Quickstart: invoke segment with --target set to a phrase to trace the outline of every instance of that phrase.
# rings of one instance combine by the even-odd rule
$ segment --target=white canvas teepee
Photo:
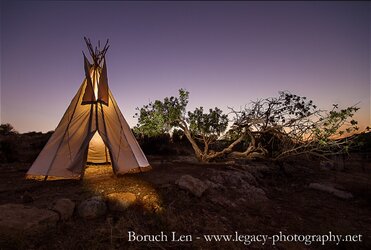
[[[27,173],[27,175],[42,175],[46,177],[53,176],[71,178],[77,178],[83,176],[87,161],[100,163],[105,162],[111,162],[113,170],[115,174],[122,174],[130,172],[138,172],[150,169],[149,163],[146,158],[118,106],[111,92],[108,87],[108,83],[105,54],[109,46],[107,46],[108,40],[102,51],[97,48],[93,49],[89,40],[85,38],[91,56],[93,60],[92,64],[84,57],[85,78],[77,93],[71,102],[55,131]]]

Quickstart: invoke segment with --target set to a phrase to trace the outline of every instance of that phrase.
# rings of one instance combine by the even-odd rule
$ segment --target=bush
[[[160,134],[162,135],[150,136],[144,136],[140,138],[139,137],[139,142],[141,146],[141,147],[145,154],[164,155],[176,154],[176,151],[172,149],[170,140],[170,135],[168,134]]]
[[[3,158],[5,162],[9,162],[10,163],[14,162],[19,161],[19,153],[17,143],[18,145],[18,139],[13,136],[9,136],[2,138],[0,141],[0,150],[2,157],[0,158]]]
[[[5,135],[3,136],[9,135],[16,134],[18,133],[11,124],[7,123],[5,124],[1,124],[0,127],[0,135]]]

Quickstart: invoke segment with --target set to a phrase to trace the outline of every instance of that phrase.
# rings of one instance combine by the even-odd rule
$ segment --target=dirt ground
[[[59,180],[41,181],[23,179],[30,164],[0,164],[0,205],[8,203],[24,203],[23,196],[26,192],[33,198],[33,202],[26,204],[42,208],[50,208],[52,203],[59,198],[69,198],[78,204],[83,200],[92,196],[124,191],[134,193],[139,199],[150,194],[161,209],[151,209],[140,203],[122,213],[112,212],[101,218],[87,221],[82,219],[75,214],[71,220],[59,224],[56,229],[37,237],[9,239],[0,239],[0,249],[181,249],[371,249],[371,160],[364,155],[353,155],[345,159],[339,167],[325,168],[321,167],[319,162],[301,159],[285,163],[280,167],[272,163],[255,161],[239,163],[200,164],[174,158],[148,157],[153,169],[148,172],[118,177],[114,176],[109,165],[101,166],[88,166],[83,180]],[[217,192],[207,191],[203,196],[197,197],[178,187],[174,182],[186,173],[201,180],[207,180],[218,171],[234,173],[233,171],[250,171],[256,179],[258,187],[264,190],[268,200],[263,204],[253,204],[247,197],[243,197],[239,186],[226,186]],[[275,245],[268,241],[264,246],[256,241],[249,245],[235,241],[206,242],[204,235],[238,234],[244,235],[328,235],[329,233],[343,235],[361,235],[361,242],[341,242],[338,246],[334,242],[305,244],[301,242],[279,242]],[[128,231],[134,231],[141,234],[158,234],[162,231],[170,235],[173,231],[178,235],[192,235],[192,241],[138,242],[128,242]],[[340,199],[332,194],[308,188],[309,183],[330,183],[339,189],[352,193],[354,198],[348,200]],[[227,200],[230,204],[212,202],[211,196],[215,201],[215,194],[219,200]]]

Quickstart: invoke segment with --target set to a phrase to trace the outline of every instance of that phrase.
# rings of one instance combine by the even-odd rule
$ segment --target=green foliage
[[[355,107],[347,107],[349,108],[339,110],[338,105],[333,105],[333,109],[331,111],[320,117],[319,122],[314,128],[315,138],[319,141],[321,145],[324,145],[331,140],[335,136],[341,136],[355,132],[359,130],[358,122],[352,118],[359,108]]]
[[[161,105],[160,103],[156,101],[156,102],[145,105],[141,108],[136,109],[140,112],[135,114],[135,117],[139,118],[138,119],[138,125],[134,127],[134,133],[138,135],[144,136],[144,135],[153,137],[158,136],[165,133],[166,131],[165,123],[164,118],[161,111]]]
[[[183,89],[180,89],[178,98],[173,96],[164,98],[164,101],[157,100],[146,105],[139,109],[139,114],[135,114],[138,119],[138,123],[135,129],[136,133],[148,136],[156,136],[164,133],[168,133],[172,128],[179,128],[183,129],[189,125],[189,129],[194,136],[201,136],[214,139],[215,140],[225,131],[228,125],[228,117],[219,108],[209,109],[209,113],[205,113],[203,107],[196,108],[193,112],[186,112],[189,96],[189,92]]]
[[[314,102],[305,97],[285,92],[279,92],[279,96],[263,99],[253,102],[242,110],[237,111],[230,109],[233,120],[231,128],[227,131],[229,122],[228,117],[222,110],[217,107],[206,111],[200,106],[193,111],[186,112],[189,95],[188,91],[180,88],[178,97],[173,96],[164,98],[163,101],[157,100],[137,109],[138,124],[134,130],[142,136],[157,136],[179,128],[191,144],[197,158],[201,161],[209,161],[215,158],[230,155],[237,157],[270,157],[274,159],[279,159],[294,155],[306,153],[317,155],[332,154],[349,150],[350,141],[339,141],[334,139],[340,136],[358,131],[358,123],[352,118],[359,108],[351,107],[339,110],[336,104],[331,111],[327,112],[318,109]],[[223,135],[223,141],[216,146],[216,142],[220,141]]]
[[[188,103],[189,92],[183,89],[180,89],[178,98],[173,96],[164,98],[164,101],[156,100],[156,101],[137,109],[141,112],[136,115],[138,118],[138,123],[135,129],[136,133],[145,136],[153,136],[173,130],[178,129],[182,130],[183,133],[190,143],[198,159],[204,161],[217,157],[217,154],[211,153],[209,146],[215,142],[226,129],[228,125],[228,117],[219,108],[209,109],[208,113],[204,112],[203,107],[196,108],[193,112],[186,112],[186,108]]]
[[[199,107],[201,108],[197,108],[192,112],[188,112],[188,117],[187,121],[190,123],[189,127],[191,131],[194,135],[201,136],[205,136],[212,137],[216,140],[226,129],[228,125],[228,116],[224,114],[222,110],[216,107],[213,109],[209,109],[209,113],[204,113],[203,107]]]
[[[164,102],[157,101],[161,106],[161,110],[159,110],[159,111],[163,117],[165,122],[165,125],[169,128],[176,126],[176,127],[180,125],[181,121],[185,119],[186,109],[186,107],[188,103],[189,96],[189,92],[183,89],[179,89],[179,97],[172,97],[174,96],[164,98]]]
[[[136,113],[134,117],[138,118],[138,123],[134,130],[135,133],[144,136],[158,136],[165,133],[169,133],[169,132],[173,126],[179,126],[179,119],[183,118],[185,114],[186,107],[188,103],[189,92],[183,89],[179,89],[179,97],[166,97],[163,101],[157,100],[146,105],[141,108],[136,108],[140,113]]]
[[[312,100],[307,100],[307,98],[292,94],[288,92],[279,92],[279,98],[268,98],[264,104],[263,109],[259,111],[267,114],[266,118],[271,125],[282,124],[280,125],[290,124],[296,121],[296,120],[308,117],[316,111],[317,107],[318,106],[314,105]]]

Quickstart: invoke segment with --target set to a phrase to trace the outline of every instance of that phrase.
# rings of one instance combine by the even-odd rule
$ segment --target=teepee
[[[105,55],[109,47],[107,41],[102,50],[99,45],[93,49],[90,40],[85,38],[86,43],[93,62],[90,63],[84,53],[84,60],[85,78],[76,95],[75,95],[55,131],[28,171],[26,175],[41,175],[46,177],[51,176],[70,178],[78,178],[83,176],[87,162],[94,163],[104,163],[111,162],[114,174],[122,174],[132,172],[138,172],[150,169],[149,163],[146,158],[118,106],[108,86],[108,82]]]

